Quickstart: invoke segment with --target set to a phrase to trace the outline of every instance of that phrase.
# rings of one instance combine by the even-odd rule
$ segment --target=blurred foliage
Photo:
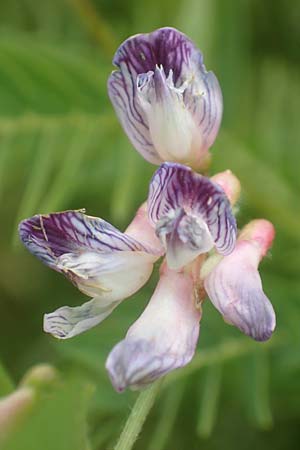
[[[135,448],[152,450],[213,449],[297,449],[299,444],[300,396],[300,284],[299,277],[300,255],[300,141],[298,120],[300,101],[299,65],[300,31],[299,27],[300,5],[298,1],[270,0],[189,0],[174,2],[167,0],[110,0],[2,0],[0,6],[0,189],[1,205],[0,262],[1,340],[0,394],[6,395],[33,364],[43,362],[54,364],[59,369],[63,382],[52,390],[26,422],[16,432],[5,450],[99,450],[112,447],[137,394],[130,392],[120,395],[113,391],[104,369],[106,355],[142,310],[155,286],[156,277],[132,300],[126,301],[99,327],[70,341],[60,343],[42,332],[42,315],[62,305],[76,305],[86,299],[60,276],[43,266],[19,246],[16,227],[19,220],[35,213],[85,207],[90,214],[103,217],[122,229],[126,226],[137,207],[146,198],[149,179],[154,170],[131,147],[116,120],[106,92],[106,81],[111,69],[111,60],[115,47],[127,36],[168,25],[177,27],[193,38],[205,54],[206,65],[217,74],[223,91],[225,108],[222,129],[213,150],[213,172],[230,168],[241,178],[243,189],[239,215],[241,225],[251,218],[262,216],[274,222],[277,232],[276,244],[261,269],[265,290],[275,306],[278,322],[277,330],[270,344],[256,344],[240,336],[238,331],[226,325],[208,302],[204,306],[201,336],[197,356],[191,365],[170,375]]]

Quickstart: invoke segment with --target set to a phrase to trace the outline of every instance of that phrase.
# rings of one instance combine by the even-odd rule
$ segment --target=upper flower
[[[180,162],[198,168],[206,164],[209,148],[213,143],[218,132],[222,114],[222,96],[218,81],[213,73],[206,71],[201,53],[190,39],[176,29],[170,28],[162,28],[148,34],[140,34],[127,39],[118,49],[112,62],[119,68],[111,74],[108,83],[109,96],[124,129],[135,148],[150,162],[156,164],[166,161]]]

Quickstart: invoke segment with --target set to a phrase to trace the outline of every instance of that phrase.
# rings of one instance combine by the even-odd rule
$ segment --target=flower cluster
[[[238,233],[233,208],[240,194],[240,181],[228,170],[209,178],[192,170],[202,171],[207,168],[210,160],[209,150],[215,139],[220,125],[222,113],[222,94],[215,74],[206,71],[201,53],[185,35],[173,28],[163,28],[148,34],[136,35],[126,40],[118,49],[113,61],[117,69],[111,75],[108,82],[108,92],[118,117],[133,146],[151,163],[159,165],[150,183],[148,199],[139,209],[133,221],[123,233],[102,219],[89,216],[83,210],[37,215],[21,222],[19,229],[21,239],[29,251],[54,270],[62,273],[80,290],[92,299],[78,307],[62,307],[44,317],[44,330],[60,339],[70,338],[96,325],[106,318],[122,300],[137,292],[149,279],[155,262],[163,256],[158,284],[144,312],[128,331],[125,339],[116,345],[108,356],[106,367],[115,389],[122,392],[126,387],[141,388],[170,371],[185,365],[193,358],[199,334],[202,302],[207,295],[227,322],[234,325],[247,335],[259,341],[269,339],[275,327],[275,314],[271,304],[263,291],[258,266],[272,244],[274,229],[271,223],[262,219],[252,221]]]

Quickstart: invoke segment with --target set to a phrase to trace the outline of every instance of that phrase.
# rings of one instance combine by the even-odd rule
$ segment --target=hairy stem
[[[131,450],[140,433],[144,423],[153,405],[159,391],[161,384],[162,380],[158,380],[141,393],[137,399],[129,416],[114,450]]]

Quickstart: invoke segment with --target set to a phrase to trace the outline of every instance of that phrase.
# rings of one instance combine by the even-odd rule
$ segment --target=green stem
[[[152,435],[148,450],[162,450],[166,447],[174,426],[185,390],[186,386],[186,378],[170,388],[165,396],[164,401],[160,406],[160,414],[159,418],[157,422],[157,426]]]
[[[161,384],[162,380],[158,380],[141,393],[137,399],[129,416],[121,434],[118,442],[114,448],[114,450],[131,450],[140,433],[144,423],[153,405],[159,391]]]

